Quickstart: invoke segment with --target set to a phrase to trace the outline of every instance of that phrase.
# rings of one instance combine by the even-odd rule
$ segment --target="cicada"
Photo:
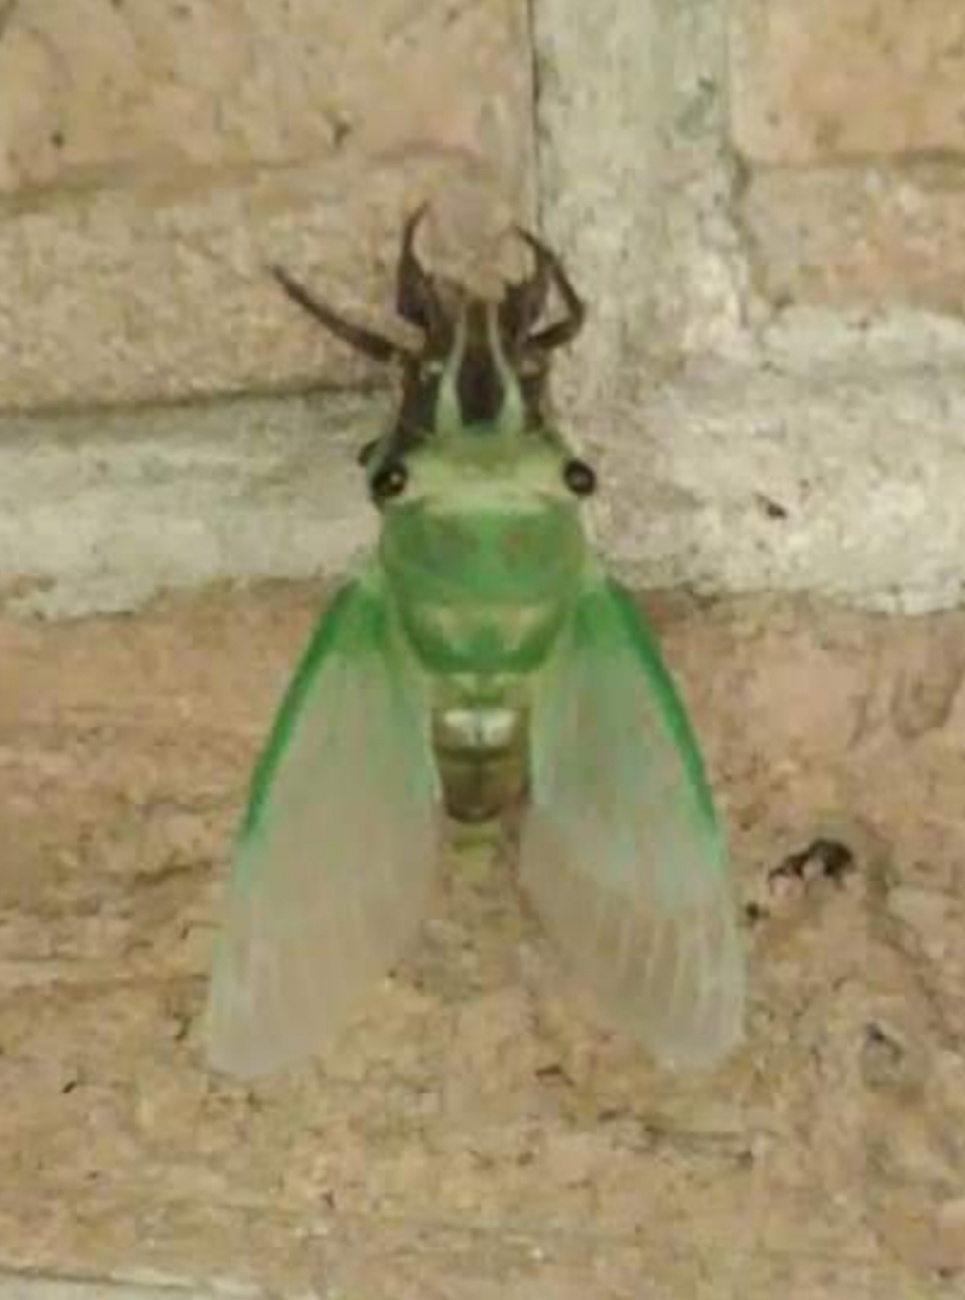
[[[661,1063],[678,1069],[712,1066],[740,1039],[745,970],[723,840],[695,736],[652,633],[631,594],[610,575],[593,544],[584,511],[597,479],[546,413],[550,358],[581,329],[585,310],[559,259],[540,239],[520,229],[532,266],[497,297],[484,297],[428,272],[414,246],[421,210],[405,223],[398,265],[395,307],[420,338],[410,347],[347,320],[280,269],[275,272],[286,293],[341,341],[401,371],[401,399],[388,429],[359,456],[380,523],[377,544],[326,607],[294,674],[253,774],[247,811],[239,832],[207,1010],[208,1053],[214,1067],[243,1077],[267,1073],[329,1046],[373,984],[397,962],[428,910],[445,817],[474,822],[520,807],[517,880],[552,941],[613,1022],[637,1036]]]

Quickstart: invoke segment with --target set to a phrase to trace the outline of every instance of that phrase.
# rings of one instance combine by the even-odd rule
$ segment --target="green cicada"
[[[693,1068],[713,1064],[740,1038],[743,1014],[744,969],[723,846],[698,748],[670,676],[632,598],[609,575],[589,542],[583,507],[596,482],[593,470],[573,454],[545,414],[549,356],[578,333],[584,309],[555,254],[523,230],[534,260],[531,272],[490,301],[428,273],[415,254],[418,213],[405,225],[398,271],[397,310],[423,337],[412,349],[342,319],[282,271],[275,272],[289,295],[339,338],[373,358],[401,363],[402,396],[393,425],[360,457],[382,522],[377,547],[326,608],[291,682],[253,776],[211,985],[207,1025],[210,1062],[217,1068],[247,1077],[285,1066],[331,1042],[365,992],[397,960],[429,907],[443,808],[462,821],[485,819],[523,801],[518,879],[550,936],[608,1013],[642,1040],[663,1064]],[[556,318],[546,319],[551,293],[559,302]]]

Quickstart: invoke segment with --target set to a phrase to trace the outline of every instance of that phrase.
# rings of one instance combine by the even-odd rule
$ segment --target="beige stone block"
[[[471,158],[430,152],[394,162],[344,162],[270,171],[211,185],[188,178],[61,196],[10,211],[0,222],[0,411],[133,403],[314,384],[341,387],[384,380],[384,369],[362,362],[354,352],[331,338],[286,298],[266,268],[281,262],[321,296],[361,319],[393,325],[393,274],[401,221],[427,197],[442,208],[457,190],[477,190],[496,212],[522,211],[519,177],[487,178]]]
[[[965,9],[943,0],[739,0],[732,6],[732,127],[737,148],[753,162],[788,164],[858,157],[943,151],[965,152]]]
[[[483,146],[487,114],[504,115],[524,137],[529,83],[526,6],[521,0],[488,0],[485,5],[435,5],[424,0],[379,0],[289,4],[279,0],[124,0],[21,0],[7,9],[0,50],[0,189],[14,190],[53,185],[69,186],[155,169],[249,167],[411,148]]]
[[[427,197],[438,209],[437,246],[485,239],[488,222],[530,216],[531,76],[523,3],[511,0],[447,11],[425,4],[326,5],[109,3],[101,0],[24,1],[9,11],[0,50],[0,185],[9,191],[0,205],[0,410],[123,403],[316,382],[339,386],[370,381],[373,374],[287,302],[265,271],[267,262],[281,261],[339,306],[391,315],[391,274],[401,220]]]
[[[965,171],[936,161],[892,170],[866,167],[766,171],[754,173],[740,203],[758,288],[770,302],[822,304],[833,307],[913,307],[958,315],[965,306]]]

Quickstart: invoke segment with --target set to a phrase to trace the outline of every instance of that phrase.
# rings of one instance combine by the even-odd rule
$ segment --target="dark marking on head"
[[[504,381],[491,345],[488,326],[486,304],[478,300],[470,300],[465,309],[465,341],[456,383],[461,414],[465,425],[477,425],[496,420],[500,414],[506,394]]]
[[[534,261],[531,274],[507,286],[495,307],[458,285],[428,273],[419,260],[415,246],[418,229],[427,209],[424,204],[409,217],[403,228],[396,278],[396,309],[402,319],[422,332],[421,346],[410,346],[351,322],[317,298],[280,267],[271,269],[287,294],[336,337],[374,361],[398,363],[401,370],[401,398],[380,465],[373,467],[371,480],[420,441],[432,435],[435,425],[440,386],[459,339],[462,350],[454,383],[463,425],[488,425],[497,419],[507,398],[507,376],[514,378],[519,390],[526,429],[538,433],[546,424],[545,401],[552,351],[571,342],[584,324],[585,310],[558,257],[532,233],[517,227],[515,232],[531,249]],[[560,319],[541,325],[552,291],[563,305]],[[494,311],[496,337],[495,341],[488,321]],[[366,462],[372,462],[371,449],[365,449]]]

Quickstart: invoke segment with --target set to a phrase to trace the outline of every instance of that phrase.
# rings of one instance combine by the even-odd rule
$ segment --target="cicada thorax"
[[[413,493],[420,481],[434,486],[403,507],[386,512],[379,555],[405,642],[431,680],[433,743],[447,808],[458,820],[484,820],[521,801],[527,786],[528,703],[531,678],[545,665],[573,604],[587,556],[586,540],[574,505],[554,493],[559,476],[550,452],[541,468],[527,460],[505,468],[504,475],[461,478],[445,491],[445,466],[433,462],[430,448],[411,457]],[[527,486],[527,469],[534,487]]]
[[[378,553],[402,634],[431,681],[433,744],[448,812],[461,821],[483,821],[520,802],[527,789],[528,696],[531,677],[544,666],[571,608],[587,557],[587,546],[576,504],[568,498],[557,455],[550,447],[534,447],[504,463],[453,465],[429,444],[409,456],[411,499],[386,510]]]
[[[470,674],[492,676],[530,673],[542,665],[563,620],[586,561],[587,543],[575,506],[557,493],[558,468],[552,455],[541,468],[529,464],[531,483],[525,480],[526,463],[510,463],[499,473],[494,467],[476,480],[473,468],[453,471],[429,450],[412,455],[413,500],[386,512],[378,550],[405,635],[426,670],[435,675]]]
[[[485,820],[520,802],[527,788],[528,704],[531,678],[545,663],[570,610],[586,557],[586,545],[578,516],[569,503],[550,495],[555,480],[550,459],[544,467],[546,493],[531,495],[513,474],[523,473],[521,466],[507,467],[505,480],[484,478],[485,491],[463,478],[444,491],[445,467],[434,462],[430,448],[411,457],[413,492],[420,481],[435,486],[404,506],[386,512],[379,553],[396,617],[408,647],[430,679],[433,745],[448,812],[461,821]]]

